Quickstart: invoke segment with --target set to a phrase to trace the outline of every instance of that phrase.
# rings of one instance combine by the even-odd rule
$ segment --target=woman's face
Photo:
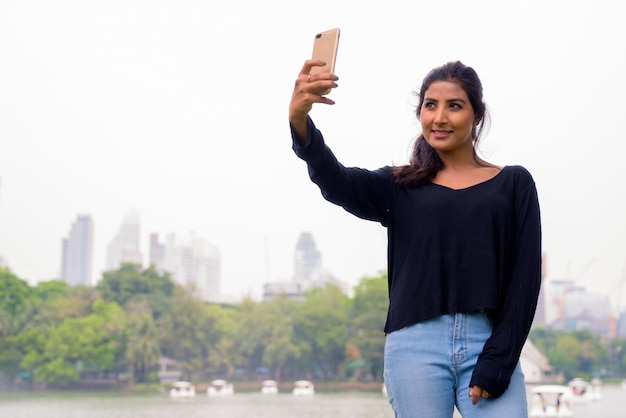
[[[444,81],[437,81],[432,83],[426,91],[420,113],[420,118],[422,126],[422,132],[426,140],[440,155],[461,152],[473,152],[472,133],[474,127],[478,122],[466,93],[458,82]]]

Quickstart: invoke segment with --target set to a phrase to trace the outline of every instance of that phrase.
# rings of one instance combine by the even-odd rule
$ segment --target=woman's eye
[[[431,102],[427,103],[426,103],[422,106],[427,109],[431,109],[435,108],[435,104]]]
[[[456,109],[454,110],[462,109],[462,106],[460,104],[456,103],[451,103],[450,106],[451,109]]]

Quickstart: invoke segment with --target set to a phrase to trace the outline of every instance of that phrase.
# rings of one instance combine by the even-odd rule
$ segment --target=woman
[[[337,88],[335,74],[310,74],[311,67],[323,65],[321,61],[307,60],[298,76],[289,108],[289,118],[295,153],[307,163],[311,179],[319,186],[325,198],[361,218],[380,222],[388,231],[389,308],[385,328],[384,380],[396,417],[452,417],[455,405],[463,417],[527,417],[527,407],[524,380],[519,364],[519,357],[534,316],[541,280],[541,232],[539,206],[534,182],[528,171],[520,166],[495,166],[478,157],[475,150],[487,116],[480,81],[475,71],[459,62],[448,63],[431,71],[423,80],[416,113],[422,128],[408,165],[382,168],[374,171],[345,167],[338,162],[308,114],[314,103],[335,104],[318,93],[329,88]]]

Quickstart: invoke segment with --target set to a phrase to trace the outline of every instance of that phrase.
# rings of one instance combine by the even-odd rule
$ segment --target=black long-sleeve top
[[[379,222],[388,229],[388,266],[389,308],[384,332],[388,333],[444,314],[482,310],[489,312],[493,323],[492,335],[486,342],[474,370],[470,386],[478,385],[497,398],[507,389],[532,323],[536,307],[541,280],[541,230],[538,198],[534,182],[529,172],[521,166],[505,166],[494,178],[467,188],[456,190],[432,183],[417,187],[400,186],[395,183],[389,166],[372,170],[344,167],[325,144],[321,133],[309,117],[307,142],[302,147],[292,126],[293,151],[307,163],[310,178],[320,189],[324,198],[361,218]]]

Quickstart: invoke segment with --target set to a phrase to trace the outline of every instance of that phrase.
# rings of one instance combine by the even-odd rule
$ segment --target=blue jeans
[[[527,418],[528,412],[524,379],[519,362],[512,376],[509,388],[499,398],[481,399],[474,406],[469,395],[469,384],[474,367],[485,342],[491,334],[492,328],[491,323],[484,312],[473,312],[466,314],[461,313],[445,315],[389,333],[386,337],[384,357],[384,378],[389,400],[397,418],[451,418],[456,407],[463,417],[498,418]]]

